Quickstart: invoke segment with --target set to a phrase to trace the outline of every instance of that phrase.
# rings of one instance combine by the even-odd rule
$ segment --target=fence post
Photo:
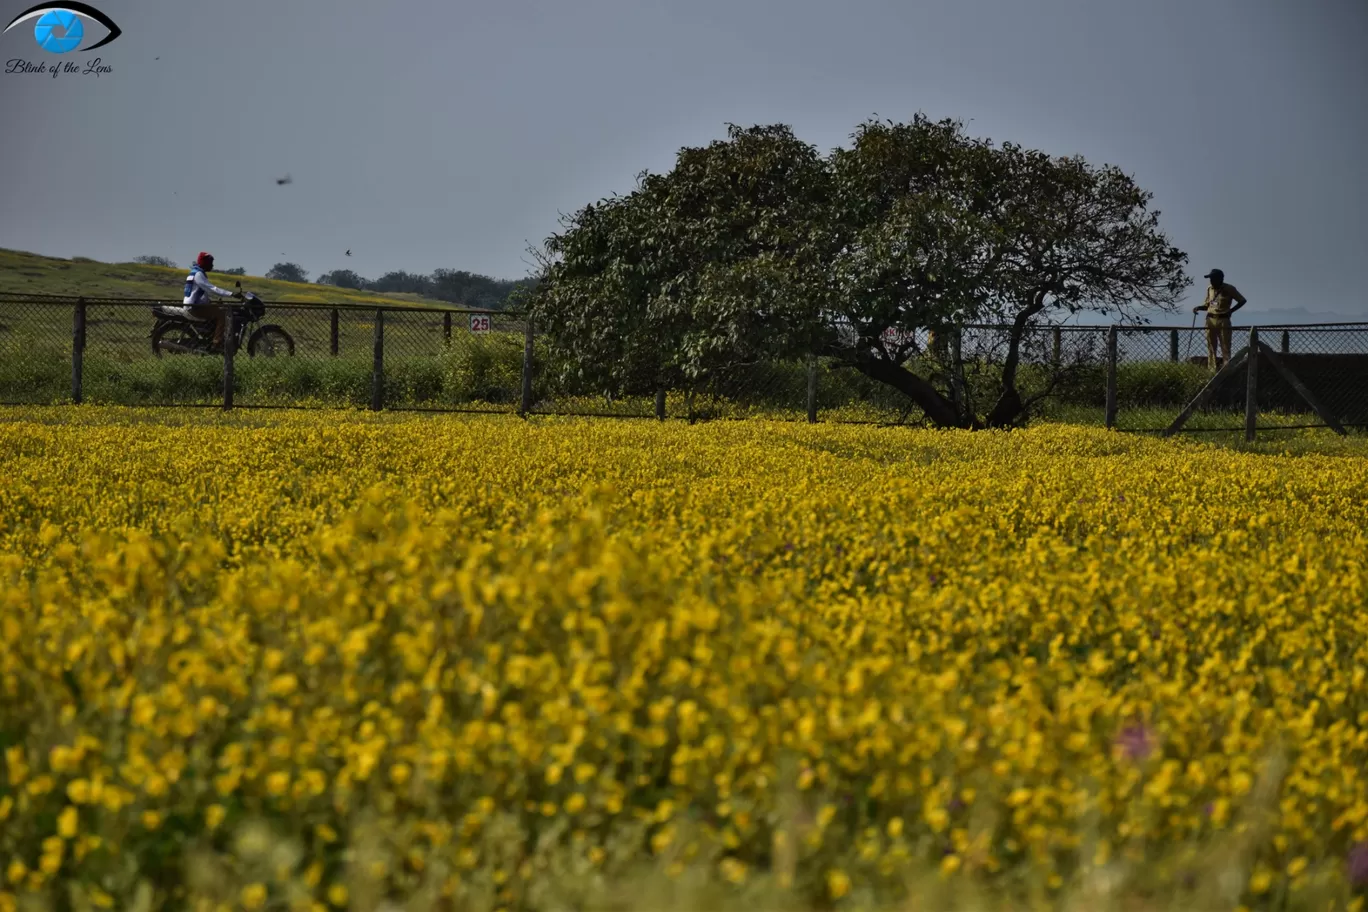
[[[655,399],[655,416],[659,421],[664,421],[666,417],[666,389],[662,386],[657,389]]]
[[[533,405],[534,336],[533,320],[528,316],[525,321],[525,334],[521,382],[520,413],[524,415],[530,411]]]
[[[817,423],[817,355],[809,355],[807,367],[807,423]]]
[[[951,332],[951,386],[952,400],[962,418],[967,408],[963,370],[962,345],[962,327],[956,325]]]
[[[81,404],[83,396],[83,355],[86,338],[86,304],[83,298],[79,298],[74,311],[73,336],[72,372],[71,384],[72,398],[75,404]]]
[[[1290,338],[1289,333],[1286,329],[1281,332],[1280,348],[1282,354],[1286,355],[1290,353]]]
[[[236,346],[236,317],[235,308],[227,307],[222,350],[224,359],[223,374],[223,410],[232,410],[234,401],[234,361]]]
[[[449,347],[451,343],[452,323],[452,313],[449,311],[444,314],[443,323],[443,330],[444,346]]]
[[[1057,325],[1052,328],[1053,354],[1053,363],[1057,366],[1062,363],[1062,328]]]
[[[1259,343],[1257,328],[1251,327],[1249,335],[1247,366],[1246,401],[1245,414],[1245,441],[1255,441],[1258,413],[1257,390]]]
[[[1118,328],[1114,325],[1107,330],[1105,427],[1111,429],[1115,427],[1117,415],[1117,372],[1118,350]]]
[[[331,356],[337,356],[339,349],[339,313],[338,309],[332,308],[330,318],[330,352]]]
[[[384,341],[384,310],[377,310],[375,314],[374,329],[372,381],[371,402],[370,407],[372,411],[378,411],[383,409],[384,401],[384,372],[383,363]]]
[[[1179,331],[1173,328],[1170,332],[1169,348],[1170,352],[1170,361],[1175,363],[1179,361]]]

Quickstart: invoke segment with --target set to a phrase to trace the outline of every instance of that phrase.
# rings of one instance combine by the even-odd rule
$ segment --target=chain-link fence
[[[921,422],[927,419],[906,393],[837,359],[816,358],[737,365],[695,387],[616,397],[577,384],[550,362],[545,338],[532,332],[521,314],[457,308],[283,303],[235,307],[226,354],[215,349],[212,323],[194,324],[168,312],[156,301],[0,294],[0,404],[91,403],[236,407],[334,407],[704,419],[761,416],[786,420],[873,423]],[[1251,351],[1249,326],[1232,330],[1228,354],[1218,331],[1209,339],[1205,327],[1036,325],[1020,339],[1015,383],[1032,416],[1097,424],[1133,432],[1210,432],[1312,427],[1368,427],[1368,327],[1367,323],[1259,327]],[[1000,395],[1010,336],[1008,326],[973,325],[954,333],[885,334],[871,345],[905,366],[967,412],[988,415]]]

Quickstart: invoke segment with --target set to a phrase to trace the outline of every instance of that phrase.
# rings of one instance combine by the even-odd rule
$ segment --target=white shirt
[[[203,271],[196,267],[191,272],[186,281],[187,287],[191,290],[183,298],[183,306],[195,306],[210,303],[207,297],[211,294],[223,297],[232,297],[234,292],[217,287],[210,282]]]

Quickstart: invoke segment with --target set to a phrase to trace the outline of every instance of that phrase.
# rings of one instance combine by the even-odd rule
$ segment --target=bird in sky
[[[285,185],[293,182],[291,177],[288,173],[285,177],[276,179],[277,185]]]
[[[347,249],[345,253],[346,256],[351,257],[352,253],[350,249]]]

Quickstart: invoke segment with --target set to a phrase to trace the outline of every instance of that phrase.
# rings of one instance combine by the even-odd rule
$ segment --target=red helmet
[[[205,252],[200,252],[196,261],[197,265],[202,269],[207,270],[212,270],[214,263],[214,258],[212,254]]]

